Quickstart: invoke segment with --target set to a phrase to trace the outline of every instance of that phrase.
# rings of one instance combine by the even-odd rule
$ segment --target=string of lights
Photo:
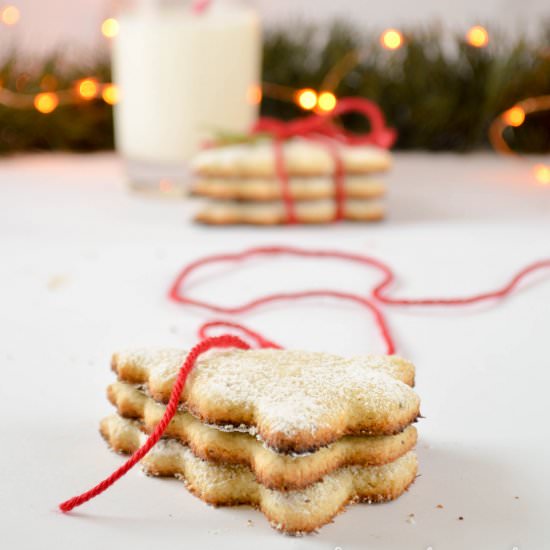
[[[112,105],[117,103],[120,95],[118,87],[112,83],[102,83],[91,77],[79,80],[75,82],[72,88],[53,91],[46,91],[33,94],[14,92],[5,88],[0,89],[0,104],[17,109],[27,109],[34,108],[39,112],[43,114],[50,114],[60,105],[74,104],[81,101],[88,101],[100,98],[107,104]]]
[[[523,125],[528,115],[539,112],[550,110],[550,95],[545,96],[531,97],[519,102],[515,105],[504,112],[494,120],[489,129],[489,138],[492,145],[496,152],[507,155],[518,155],[508,144],[505,138],[505,132],[508,127],[517,128]],[[533,173],[536,180],[541,184],[546,185],[550,185],[550,166],[543,164],[537,164],[533,166]]]
[[[120,91],[115,84],[107,82],[99,82],[93,76],[75,82],[71,89],[45,91],[35,94],[29,94],[0,89],[0,103],[6,106],[18,109],[34,108],[42,114],[51,114],[58,106],[101,98],[110,105],[116,104],[120,98]],[[292,101],[305,111],[316,110],[322,112],[331,112],[336,106],[338,101],[334,91],[340,82],[359,62],[359,53],[355,50],[351,50],[328,72],[319,91],[309,88],[296,89],[271,83],[264,82],[261,87],[250,90],[248,99],[252,103],[259,103],[263,95],[284,101]],[[399,30],[391,28],[383,31],[380,35],[380,45],[385,49],[392,51],[399,50],[405,43],[405,38]],[[483,27],[475,26],[467,31],[466,40],[471,46],[480,48],[489,45],[488,32]],[[102,22],[100,27],[102,35],[107,39],[115,38],[119,31],[119,24],[116,18],[110,17]],[[0,20],[6,25],[14,25],[20,20],[20,11],[14,6],[6,6],[0,12]]]
[[[8,5],[0,8],[0,22],[6,26],[12,26],[18,23],[20,16],[20,12],[17,7],[12,5]]]
[[[114,105],[120,100],[121,92],[115,84],[110,82],[102,82],[92,76],[75,81],[69,89],[56,89],[55,77],[46,74],[42,79],[44,91],[33,94],[10,90],[2,87],[0,81],[0,104],[15,109],[34,109],[47,116],[60,106],[95,100],[101,100],[110,105]],[[336,107],[338,100],[335,91],[343,78],[355,68],[360,60],[359,50],[349,50],[327,73],[318,90],[308,87],[298,89],[274,83],[266,82],[249,90],[248,102],[259,104],[263,96],[281,101],[292,102],[305,111],[313,111],[321,113],[329,113]],[[507,128],[518,128],[525,122],[526,116],[541,111],[550,110],[550,95],[524,99],[501,114],[492,123],[489,130],[489,140],[496,152],[504,154],[516,154],[507,143],[504,136]],[[379,35],[379,43],[382,48],[389,51],[396,51],[406,45],[407,39],[401,31],[395,28],[388,28]],[[465,42],[472,48],[487,48],[491,39],[487,29],[478,24],[468,29],[464,37]],[[21,14],[17,7],[9,5],[0,9],[0,25],[13,26],[20,22]],[[100,27],[102,35],[108,40],[116,37],[119,31],[119,23],[115,18],[111,17],[104,20]],[[550,165],[538,164],[533,167],[534,178],[541,184],[550,185]]]

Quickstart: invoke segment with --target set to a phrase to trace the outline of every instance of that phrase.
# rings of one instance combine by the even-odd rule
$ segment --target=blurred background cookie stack
[[[204,150],[195,157],[193,164],[195,176],[192,190],[194,194],[208,199],[198,212],[195,220],[207,224],[243,224],[274,225],[288,222],[288,203],[284,200],[283,185],[276,169],[276,158],[273,142],[267,138],[256,141],[223,146]],[[325,144],[299,138],[294,138],[282,144],[282,155],[285,169],[288,176],[288,190],[297,223],[331,223],[337,216],[337,186],[335,180],[335,162],[333,153]],[[386,190],[383,175],[391,166],[391,156],[387,150],[369,145],[354,146],[338,144],[336,149],[343,166],[342,220],[369,222],[381,220],[385,215],[384,195]]]

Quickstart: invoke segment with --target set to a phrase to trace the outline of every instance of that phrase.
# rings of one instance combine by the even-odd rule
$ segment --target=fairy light
[[[39,84],[43,91],[35,95],[22,92],[28,81],[28,75],[22,74],[18,76],[19,87],[16,82],[16,92],[0,87],[0,104],[15,109],[25,109],[34,108],[44,114],[50,113],[57,108],[59,104],[68,105],[77,103],[83,99],[88,101],[101,97],[106,104],[113,105],[120,101],[120,91],[117,85],[110,83],[103,83],[92,77],[88,77],[74,82],[70,88],[58,89],[58,81],[53,75],[47,74],[42,77]]]
[[[402,33],[395,29],[387,29],[381,34],[380,38],[380,42],[382,46],[386,49],[391,50],[396,50],[402,46],[403,42],[403,37]]]
[[[0,18],[3,24],[9,26],[15,25],[19,21],[20,17],[20,12],[18,8],[11,5],[4,8],[1,12]]]
[[[550,166],[542,164],[538,164],[533,167],[534,176],[537,181],[538,182],[543,185],[550,185]]]
[[[108,18],[102,22],[101,29],[102,34],[107,38],[113,38],[118,34],[119,30],[119,25],[118,21],[114,18]]]
[[[102,94],[102,98],[107,104],[112,105],[118,103],[120,99],[120,92],[118,87],[114,84],[107,84],[103,87]]]
[[[95,98],[98,94],[99,88],[98,84],[96,80],[91,78],[87,78],[82,80],[77,83],[77,92],[81,98],[87,100],[91,100]]]
[[[329,112],[333,110],[336,106],[337,102],[337,98],[333,93],[328,91],[324,91],[319,94],[317,102],[318,109],[324,112]]]
[[[522,125],[525,120],[526,115],[524,109],[520,106],[514,106],[503,113],[502,118],[506,125],[514,127],[518,127]]]
[[[39,112],[44,114],[48,114],[54,111],[57,107],[59,103],[58,97],[55,93],[47,92],[36,94],[33,102],[34,106]]]
[[[524,123],[527,116],[536,113],[550,110],[550,94],[545,96],[531,97],[524,99],[495,118],[491,124],[489,130],[489,139],[491,144],[496,152],[507,155],[519,155],[510,147],[505,138],[505,130],[509,127],[519,127]],[[533,178],[541,185],[547,186],[550,185],[550,166],[543,164],[537,164],[532,167]]]
[[[296,94],[296,102],[302,109],[306,110],[310,110],[314,109],[317,104],[318,96],[314,89],[306,88],[299,90]]]
[[[247,91],[246,98],[248,103],[252,105],[257,105],[261,103],[262,97],[262,89],[260,85],[255,84],[249,87]]]
[[[544,96],[532,97],[524,99],[495,118],[491,124],[489,130],[489,137],[491,144],[496,151],[503,154],[515,154],[504,138],[504,133],[507,127],[518,127],[523,124],[527,116],[542,111],[550,111],[550,94]]]
[[[469,29],[466,35],[466,40],[468,44],[474,47],[479,48],[483,48],[487,46],[489,42],[489,35],[487,30],[483,26],[476,25]]]

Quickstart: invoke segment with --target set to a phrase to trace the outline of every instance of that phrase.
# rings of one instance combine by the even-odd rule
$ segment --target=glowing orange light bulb
[[[514,106],[503,113],[502,117],[504,121],[508,126],[517,127],[521,126],[525,120],[525,112],[523,108],[519,106]]]
[[[301,108],[305,110],[310,110],[314,108],[317,104],[317,94],[314,90],[309,88],[305,88],[298,91],[296,95],[296,101]]]
[[[104,101],[108,104],[113,105],[119,102],[120,98],[120,92],[118,87],[114,84],[108,84],[103,87],[102,93],[102,97]]]
[[[382,46],[386,49],[393,50],[400,48],[403,44],[403,37],[402,33],[395,29],[387,29],[381,34],[380,38],[380,42]]]
[[[326,91],[319,94],[318,99],[317,105],[320,110],[326,112],[330,112],[335,108],[337,103],[337,99],[335,95],[331,92]]]
[[[97,81],[94,79],[89,78],[81,80],[78,84],[78,88],[77,89],[79,94],[82,98],[86,100],[90,100],[96,97],[99,89]]]
[[[101,29],[102,34],[107,38],[113,38],[118,34],[119,30],[119,24],[117,20],[113,18],[108,18],[102,22]]]
[[[257,105],[261,103],[262,97],[262,87],[256,84],[249,87],[247,91],[247,102],[252,105]]]
[[[54,111],[57,107],[59,103],[58,96],[54,93],[46,92],[37,94],[34,99],[34,107],[40,112],[44,114],[48,114]]]
[[[20,17],[20,12],[18,8],[10,5],[4,8],[1,13],[0,19],[4,24],[9,26],[14,25],[19,21]]]
[[[477,25],[479,26],[474,26],[469,29],[466,35],[466,41],[472,46],[478,48],[483,48],[487,46],[489,42],[489,36],[487,31],[484,27]]]
[[[550,185],[550,166],[542,164],[537,164],[539,165],[535,165],[533,169],[535,178],[540,184],[545,185]]]

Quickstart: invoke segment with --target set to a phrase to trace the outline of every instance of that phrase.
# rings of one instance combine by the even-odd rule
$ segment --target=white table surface
[[[382,224],[269,229],[200,227],[190,224],[191,203],[151,198],[126,193],[120,162],[113,155],[24,157],[0,161],[0,359],[1,363],[0,546],[7,549],[172,548],[326,548],[429,549],[540,550],[548,547],[550,498],[548,415],[550,376],[550,274],[533,276],[530,283],[506,302],[458,311],[413,311],[394,308],[387,312],[401,353],[417,363],[417,389],[423,399],[418,450],[421,475],[407,494],[391,504],[353,506],[315,536],[288,538],[271,529],[261,514],[249,508],[214,510],[188,494],[179,481],[148,479],[136,468],[104,495],[67,516],[56,511],[57,503],[92,485],[121,464],[121,458],[107,450],[97,431],[99,418],[111,411],[103,391],[112,378],[108,361],[113,350],[134,345],[192,346],[197,325],[209,316],[168,303],[164,292],[181,265],[204,254],[274,243],[329,247],[372,254],[392,264],[400,276],[399,293],[414,296],[470,293],[495,287],[526,262],[550,255],[550,188],[534,184],[527,164],[482,154],[472,156],[398,155],[391,177],[390,218]],[[369,316],[351,306],[317,301],[286,307],[269,307],[242,320],[289,347],[357,354],[382,348]],[[373,280],[373,273],[346,265],[279,260],[252,262],[247,269],[220,269],[195,291],[198,296],[239,301],[267,291],[326,285],[366,292]]]

